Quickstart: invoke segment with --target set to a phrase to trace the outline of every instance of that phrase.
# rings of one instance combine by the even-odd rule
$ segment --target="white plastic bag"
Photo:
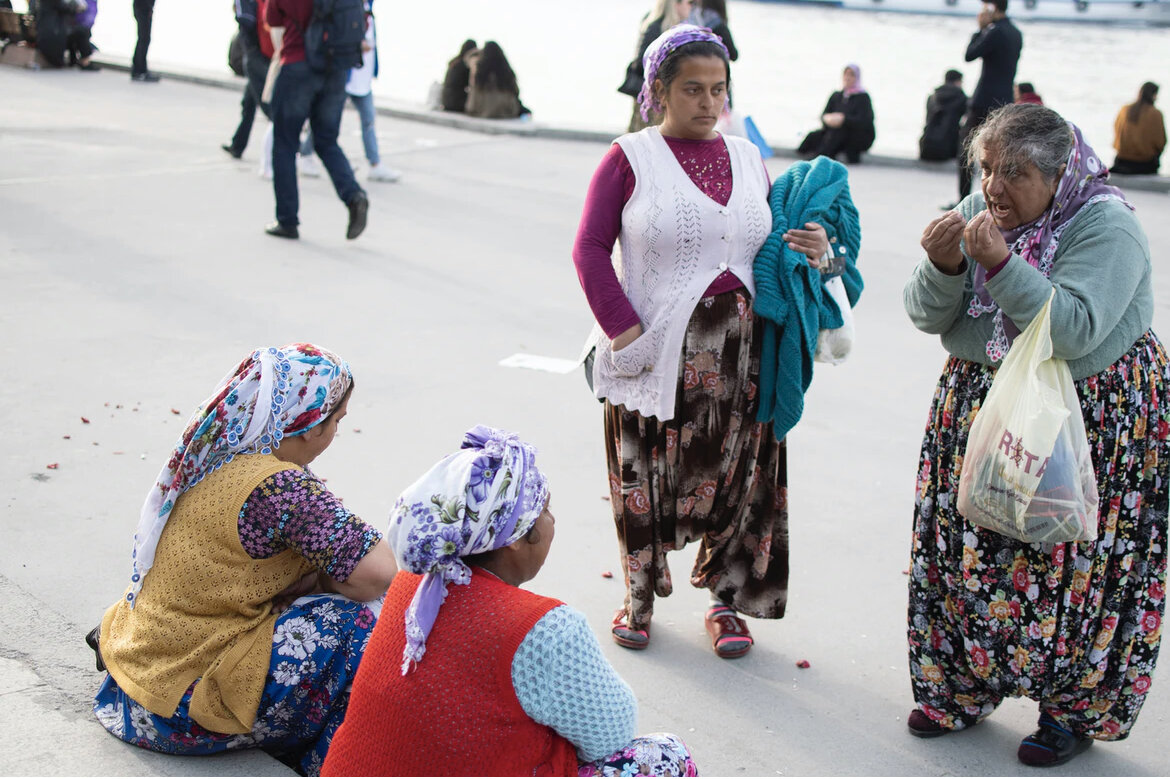
[[[819,330],[814,361],[836,365],[842,363],[849,353],[854,339],[854,330],[853,315],[846,290],[840,276],[835,276],[824,282],[825,290],[837,304],[843,319],[843,325],[839,328]]]
[[[1055,543],[1097,539],[1098,492],[1078,398],[1066,361],[1052,357],[1050,325],[1051,297],[1032,322],[1013,342],[971,427],[961,470],[957,510],[973,523],[1021,541]]]

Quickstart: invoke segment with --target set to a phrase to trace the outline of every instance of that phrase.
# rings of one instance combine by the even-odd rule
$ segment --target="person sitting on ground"
[[[636,698],[606,659],[583,614],[559,601],[519,588],[538,574],[547,559],[555,531],[546,476],[536,466],[536,450],[513,434],[481,425],[466,432],[460,450],[443,458],[401,494],[393,510],[387,535],[399,564],[352,689],[348,713],[329,750],[322,772],[326,776],[427,776],[620,775],[693,776],[696,768],[685,745],[676,736],[661,734],[635,738]]]
[[[280,348],[258,348],[229,373],[193,417],[145,500],[135,538],[130,585],[86,639],[98,654],[98,670],[109,669],[93,704],[96,718],[112,735],[142,748],[172,754],[203,755],[247,747],[263,747],[305,774],[315,774],[345,713],[349,688],[376,617],[365,602],[381,596],[397,571],[393,554],[379,532],[351,513],[307,467],[333,442],[354,384],[348,364],[322,347],[297,342]]]
[[[930,96],[927,101],[925,126],[919,142],[919,159],[929,161],[944,161],[958,157],[960,121],[967,108],[967,97],[962,87],[963,74],[953,68],[946,72],[943,85],[939,86]]]
[[[861,83],[860,66],[851,63],[843,69],[843,88],[830,96],[822,115],[822,128],[807,135],[798,148],[798,153],[808,158],[823,155],[832,159],[843,152],[850,163],[858,163],[862,152],[869,150],[873,145],[876,135],[874,114],[871,99]]]
[[[37,30],[36,47],[48,63],[56,67],[64,67],[67,63],[66,56],[72,54],[81,70],[96,71],[101,68],[90,60],[94,49],[90,42],[91,32],[89,27],[78,23],[78,17],[87,17],[90,11],[89,0],[38,0],[30,6],[33,10]],[[96,0],[93,0],[93,16],[96,16]]]
[[[483,118],[516,118],[527,111],[520,102],[516,76],[500,46],[494,41],[487,41],[482,49],[469,56],[470,72],[468,94],[465,111],[468,115]]]
[[[1166,146],[1166,132],[1162,113],[1154,106],[1159,90],[1159,86],[1151,82],[1146,82],[1141,86],[1137,101],[1119,110],[1114,127],[1115,134],[1113,146],[1117,153],[1111,172],[1123,174],[1157,174],[1160,164],[1160,157]]]
[[[466,39],[461,47],[459,54],[449,61],[441,92],[441,106],[444,111],[455,112],[464,112],[466,106],[470,76],[470,67],[468,63],[468,56],[479,49],[474,39]]]
[[[1019,82],[1013,86],[1014,102],[1017,103],[1043,105],[1043,101],[1040,95],[1035,92],[1033,85],[1029,82]]]

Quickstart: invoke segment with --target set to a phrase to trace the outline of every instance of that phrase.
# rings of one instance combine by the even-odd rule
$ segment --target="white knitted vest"
[[[722,206],[700,190],[683,169],[655,126],[617,139],[637,178],[634,190],[623,211],[620,238],[621,258],[618,272],[622,288],[641,321],[644,333],[628,346],[614,354],[611,340],[596,327],[594,375],[595,396],[664,422],[674,417],[679,368],[686,326],[698,301],[716,277],[726,270],[732,271],[754,296],[752,264],[771,227],[767,180],[759,169],[759,150],[744,138],[724,136],[730,157],[733,185],[728,205]]]

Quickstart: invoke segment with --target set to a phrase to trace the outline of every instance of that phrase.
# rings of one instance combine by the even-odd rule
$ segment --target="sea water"
[[[972,93],[980,71],[980,62],[964,63],[963,54],[976,25],[974,19],[881,12],[859,12],[826,7],[734,0],[728,3],[729,24],[741,57],[732,68],[735,108],[752,117],[768,141],[776,146],[795,147],[804,133],[816,128],[827,97],[840,86],[843,65],[856,61],[875,107],[877,131],[874,153],[915,157],[926,99],[950,67],[963,71],[965,91]],[[498,41],[517,72],[522,98],[538,123],[620,133],[628,122],[632,100],[616,92],[637,42],[639,21],[650,3],[637,0],[592,0],[587,4],[556,0],[439,0],[411,3],[374,0],[379,36],[379,76],[373,92],[390,100],[423,104],[431,83],[442,80],[446,65],[465,38]],[[1170,29],[1080,23],[1020,22],[1024,43],[1016,80],[1032,82],[1046,104],[1081,126],[1088,141],[1111,162],[1112,124],[1120,107],[1134,100],[1142,81],[1170,84]],[[149,62],[152,68],[187,67],[227,72],[227,46],[236,24],[228,0],[157,0]],[[93,39],[105,54],[132,55],[136,34],[130,0],[102,0]]]

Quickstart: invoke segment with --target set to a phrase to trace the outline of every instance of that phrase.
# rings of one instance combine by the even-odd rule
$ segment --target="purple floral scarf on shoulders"
[[[1063,232],[1085,206],[1108,199],[1118,200],[1133,210],[1120,189],[1108,184],[1109,172],[1097,154],[1085,141],[1079,128],[1070,122],[1069,127],[1074,136],[1074,143],[1050,206],[1039,218],[1025,225],[1001,232],[1012,253],[1018,255],[1048,278],[1051,274],[1055,255]],[[973,279],[974,293],[967,312],[974,319],[986,314],[994,315],[994,332],[986,347],[986,353],[994,363],[1002,360],[1021,329],[1004,314],[986,290],[987,271],[977,264]]]

